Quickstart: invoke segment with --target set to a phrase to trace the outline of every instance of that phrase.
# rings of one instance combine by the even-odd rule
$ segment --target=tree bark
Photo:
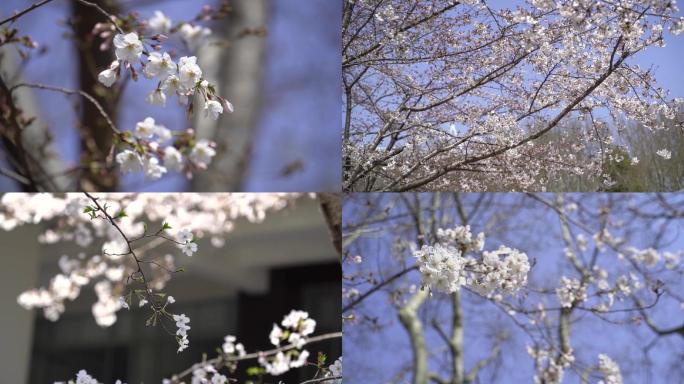
[[[91,32],[97,22],[108,22],[95,8],[87,6],[77,1],[72,1],[72,9],[76,47],[78,53],[79,83],[78,88],[94,96],[97,101],[103,106],[106,112],[116,120],[116,109],[118,102],[118,97],[108,88],[106,93],[102,93],[103,87],[98,83],[97,76],[99,71],[108,67],[114,58],[112,50],[102,51],[98,48],[100,44],[99,38],[94,37]],[[109,127],[95,106],[89,103],[83,103],[80,118],[81,124],[80,129],[83,160],[101,163],[105,160],[111,150],[113,136]],[[82,190],[97,191],[114,191],[118,184],[118,177],[116,172],[102,170],[84,171],[80,181]],[[96,0],[95,2],[111,13],[116,14],[117,8],[115,2],[106,0]]]
[[[196,176],[193,183],[193,190],[210,191],[242,191],[245,176],[249,163],[253,140],[255,135],[261,108],[261,95],[266,39],[260,36],[239,36],[248,28],[258,28],[266,25],[268,10],[266,0],[231,1],[232,10],[227,19],[215,30],[215,34],[231,40],[228,49],[215,41],[204,46],[199,53],[200,63],[206,78],[217,85],[217,92],[235,104],[233,113],[225,113],[215,122],[205,118],[199,112],[195,119],[195,125],[199,138],[213,139],[217,144],[217,153],[208,170]],[[203,106],[198,105],[196,110],[200,111]]]
[[[413,384],[427,384],[429,375],[428,372],[427,353],[422,323],[418,317],[417,312],[419,308],[427,298],[429,294],[427,290],[419,290],[399,312],[399,318],[402,324],[408,333],[410,338],[413,354]]]

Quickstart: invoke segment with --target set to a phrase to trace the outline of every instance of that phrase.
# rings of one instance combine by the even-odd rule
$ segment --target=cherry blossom
[[[135,294],[122,299],[126,279],[138,268],[126,254],[130,251],[118,232],[109,230],[104,220],[93,220],[83,209],[89,207],[88,199],[80,194],[69,194],[58,196],[47,194],[24,195],[8,193],[0,198],[0,229],[11,230],[19,226],[60,218],[60,227],[47,229],[38,240],[48,244],[80,238],[79,246],[87,247],[95,241],[103,241],[102,254],[85,257],[75,257],[63,256],[59,261],[60,273],[53,277],[47,287],[29,290],[18,296],[18,304],[27,309],[38,308],[43,309],[46,318],[56,322],[65,310],[65,304],[79,296],[85,286],[93,283],[98,300],[93,307],[93,315],[99,325],[106,327],[116,322],[116,312],[123,308],[128,309]],[[234,220],[243,217],[256,222],[263,220],[267,211],[283,209],[299,195],[294,194],[272,195],[214,195],[210,197],[197,195],[167,194],[133,195],[107,195],[108,212],[125,212],[126,216],[117,219],[117,224],[131,239],[145,235],[145,228],[141,221],[151,221],[164,220],[167,224],[162,234],[169,231],[176,245],[192,255],[197,251],[196,234],[218,238],[228,235],[232,230]],[[150,277],[149,286],[162,290],[175,270],[174,255],[162,254],[154,260],[160,267]],[[154,301],[142,295],[139,299],[143,304]],[[174,300],[168,299],[165,303],[172,304]]]
[[[213,100],[208,100],[205,104],[204,108],[205,116],[211,116],[212,120],[217,120],[220,114],[223,113],[223,108],[221,104],[217,101]]]
[[[484,234],[480,233],[474,240],[468,225],[449,229],[438,229],[436,235],[440,242],[432,246],[425,245],[414,252],[414,256],[417,260],[419,271],[421,272],[424,286],[438,291],[447,293],[454,292],[466,285],[483,295],[487,296],[498,290],[510,294],[514,293],[527,283],[527,274],[530,270],[527,255],[516,250],[503,246],[496,250],[482,252],[480,261],[466,254],[470,252],[481,252],[484,246]]]
[[[114,82],[116,81],[119,67],[119,61],[113,61],[109,68],[99,73],[98,77],[98,81],[107,87],[111,87]]]
[[[650,65],[641,65],[635,60],[646,51],[660,48],[684,28],[675,2],[669,0],[639,1],[559,1],[539,0],[501,3],[494,6],[482,1],[429,0],[420,2],[363,0],[345,2],[342,33],[344,190],[356,191],[457,190],[461,191],[510,190],[544,190],[560,177],[580,176],[585,180],[605,180],[606,188],[614,184],[606,175],[605,164],[613,149],[619,149],[631,162],[632,150],[620,140],[638,123],[650,132],[675,129],[682,124],[681,99],[670,97],[667,90],[659,86]]]
[[[615,361],[614,361],[607,355],[603,354],[599,354],[598,358],[599,360],[599,369],[604,376],[603,380],[599,381],[599,384],[622,384],[623,382],[620,370],[620,368]]]
[[[667,149],[661,149],[657,151],[656,150],[656,154],[664,159],[669,160],[671,157],[671,152]]]
[[[138,34],[134,32],[132,32],[125,34],[117,34],[112,41],[116,49],[115,52],[117,59],[131,63],[136,62],[140,57],[143,51],[143,46]]]
[[[190,50],[195,50],[202,45],[208,36],[211,35],[211,30],[205,27],[197,25],[192,25],[187,23],[183,24],[179,31],[181,38],[186,44]]]
[[[270,375],[280,375],[288,371],[292,368],[297,368],[304,365],[309,355],[308,350],[302,350],[303,346],[308,342],[306,337],[315,331],[316,321],[310,318],[308,313],[304,311],[293,310],[283,318],[281,324],[284,329],[275,324],[269,336],[271,343],[276,346],[280,346],[285,341],[295,348],[286,352],[278,352],[274,358],[269,359],[265,356],[259,356],[259,362],[266,370]]]
[[[122,173],[134,172],[143,171],[143,164],[142,160],[138,154],[130,150],[125,150],[116,155],[116,161],[120,164]]]
[[[161,34],[165,34],[169,33],[170,29],[171,29],[172,23],[171,19],[166,16],[162,11],[156,10],[153,15],[148,21],[148,25],[150,29],[153,33]]]

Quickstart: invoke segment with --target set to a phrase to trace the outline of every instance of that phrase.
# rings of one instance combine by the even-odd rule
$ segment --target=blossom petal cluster
[[[328,371],[325,376],[326,377],[341,377],[338,379],[328,381],[329,383],[334,384],[342,384],[342,379],[343,375],[342,370],[342,361],[343,357],[341,356],[332,364],[328,367]]]
[[[222,346],[222,350],[224,354],[229,355],[234,355],[240,357],[245,355],[246,353],[245,349],[242,343],[236,343],[236,337],[232,335],[227,335],[224,339],[224,343]]]
[[[130,305],[120,297],[127,287],[126,279],[138,269],[131,257],[125,257],[129,249],[118,232],[102,220],[92,220],[82,210],[90,203],[82,193],[71,193],[55,195],[46,193],[30,194],[8,193],[0,196],[0,230],[9,231],[21,226],[38,224],[49,220],[54,224],[42,228],[37,242],[44,244],[71,242],[84,250],[96,243],[103,252],[93,255],[86,255],[80,251],[74,256],[64,255],[59,258],[58,264],[60,271],[47,282],[46,286],[25,291],[18,296],[17,301],[25,310],[41,309],[48,320],[57,321],[65,311],[66,304],[79,296],[85,286],[94,285],[97,300],[91,311],[98,325],[105,327],[112,325],[117,319],[116,312]],[[300,194],[221,194],[200,196],[195,194],[115,194],[105,196],[111,213],[125,210],[127,216],[117,220],[117,224],[123,232],[132,238],[142,236],[145,232],[145,223],[165,221],[171,228],[184,228],[182,238],[192,242],[192,233],[202,233],[211,239],[211,244],[219,248],[233,229],[235,221],[242,218],[252,222],[262,222],[268,212],[281,210],[291,204]],[[150,259],[161,267],[147,278],[151,289],[162,290],[171,278],[170,272],[176,269],[174,255],[162,253]]]
[[[292,310],[289,314],[284,317],[281,323],[282,328],[275,323],[269,336],[270,341],[274,346],[278,347],[283,343],[287,343],[294,348],[284,351],[280,351],[274,356],[269,358],[263,355],[259,356],[259,364],[264,367],[268,373],[275,376],[280,375],[288,371],[292,368],[298,368],[304,366],[310,354],[309,351],[301,349],[307,342],[306,337],[315,331],[316,321],[310,318],[308,312],[297,310]]]
[[[533,379],[534,384],[562,384],[565,372],[575,360],[572,348],[565,353],[561,353],[555,357],[555,348],[548,349],[528,346],[527,351],[530,356],[535,360],[535,364],[537,371]]]
[[[198,246],[195,241],[195,237],[189,229],[185,228],[181,230],[177,233],[178,241],[178,246],[183,253],[190,257],[198,250]]]
[[[67,383],[63,382],[56,382],[53,384],[102,384],[98,380],[93,377],[85,370],[81,370],[77,373],[75,381],[70,379]],[[116,380],[115,384],[125,384],[120,380]]]
[[[181,40],[192,50],[198,48],[212,32],[207,28],[186,23],[177,28],[172,28],[172,21],[162,11],[155,11],[153,16],[141,25],[140,32],[150,31],[157,34],[147,37],[136,32],[120,33],[113,36],[112,43],[115,49],[116,59],[107,68],[98,74],[98,81],[106,87],[111,87],[129,71],[135,81],[138,77],[138,73],[142,73],[146,79],[156,80],[157,85],[145,98],[151,105],[166,106],[168,97],[176,95],[180,105],[188,106],[189,114],[193,110],[192,106],[195,96],[202,100],[204,115],[216,121],[224,112],[233,112],[233,106],[229,101],[217,94],[215,86],[203,78],[203,72],[198,63],[196,56],[183,56],[175,60],[173,53],[161,51],[161,41],[166,38],[165,34],[178,30]],[[191,171],[206,169],[215,153],[214,144],[205,140],[195,141],[185,137],[168,146],[163,144],[173,136],[166,128],[160,129],[149,117],[136,125],[134,133],[136,141],[124,139],[116,159],[123,173],[144,171],[148,178],[157,179],[164,175],[168,170],[183,171],[190,177]],[[104,31],[101,38],[110,37],[110,31]],[[150,44],[155,50],[146,51],[146,44]],[[193,131],[188,129],[188,135]],[[157,140],[151,140],[154,135]]]
[[[177,330],[176,332],[176,336],[179,346],[177,353],[179,353],[188,348],[189,342],[187,332],[190,328],[189,324],[190,320],[185,314],[177,315],[173,314],[173,319],[176,323]]]
[[[192,372],[191,384],[228,384],[228,378],[222,374],[211,364],[205,363],[195,368]]]
[[[122,145],[128,147],[118,152],[115,158],[120,167],[122,173],[144,172],[148,179],[157,180],[169,171],[186,172],[190,178],[191,170],[206,169],[216,154],[214,142],[203,139],[195,141],[191,129],[187,132],[177,135],[176,139],[171,143],[173,136],[172,132],[164,126],[156,123],[155,118],[148,117],[136,124],[131,138]]]
[[[552,185],[550,181],[580,176],[599,184],[614,184],[604,165],[606,149],[625,148],[615,131],[632,130],[635,121],[648,132],[676,128],[682,123],[681,101],[657,85],[653,71],[633,60],[647,50],[665,46],[669,30],[673,36],[684,32],[684,21],[674,0],[627,1],[541,0],[506,2],[494,9],[479,1],[432,0],[424,8],[403,0],[377,1],[355,1],[346,16],[347,24],[342,33],[342,69],[345,82],[344,93],[347,127],[342,148],[345,160],[345,189],[354,191],[371,190],[539,190]],[[671,149],[662,148],[653,154],[670,159]]]
[[[466,286],[485,296],[491,295],[497,291],[507,294],[512,294],[527,284],[527,276],[530,270],[529,262],[526,254],[517,250],[502,246],[495,251],[483,251],[485,238],[483,232],[473,238],[468,225],[449,229],[437,229],[437,242],[433,245],[424,245],[413,253],[422,277],[423,286],[441,292],[448,293],[457,291],[462,286]],[[478,259],[472,256],[478,254]]]
[[[599,370],[603,376],[603,380],[599,381],[599,384],[622,384],[623,381],[619,365],[606,354],[599,354],[598,358],[599,360]]]
[[[572,279],[562,275],[560,286],[555,290],[560,303],[563,308],[570,308],[576,305],[583,303],[587,298],[586,284],[584,284],[580,281],[576,279]]]

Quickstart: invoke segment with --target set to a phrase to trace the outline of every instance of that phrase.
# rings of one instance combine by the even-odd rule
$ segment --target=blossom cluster
[[[436,234],[437,242],[433,245],[424,245],[413,253],[422,276],[423,285],[428,288],[447,293],[457,291],[462,286],[466,286],[483,295],[488,296],[497,291],[506,294],[512,294],[527,284],[527,277],[530,267],[527,255],[519,251],[502,245],[499,249],[492,251],[483,251],[485,238],[483,232],[473,238],[469,226],[462,226],[450,229],[439,229]],[[475,253],[479,254],[478,259],[468,254]]]
[[[224,344],[222,345],[222,349],[223,353],[229,356],[236,356],[241,357],[246,354],[245,349],[242,343],[237,343],[236,337],[232,335],[227,335],[224,339]]]
[[[98,380],[94,378],[89,374],[88,374],[86,370],[80,370],[76,376],[76,380],[70,380],[67,382],[56,382],[53,384],[102,384]],[[116,380],[115,384],[125,384],[120,380]]]
[[[332,364],[328,367],[328,371],[325,376],[326,377],[340,377],[340,379],[332,380],[327,381],[332,384],[342,384],[342,379],[343,375],[342,370],[342,361],[343,357],[341,356]]]
[[[140,71],[145,78],[155,80],[158,86],[145,98],[151,105],[166,106],[167,97],[176,95],[180,105],[187,106],[189,112],[193,112],[193,100],[197,95],[204,103],[203,111],[205,116],[216,120],[223,112],[233,112],[233,106],[229,101],[217,94],[216,87],[204,78],[196,56],[182,56],[175,61],[170,53],[161,51],[161,43],[171,33],[178,33],[182,42],[191,50],[197,49],[212,32],[207,28],[189,23],[182,23],[176,27],[172,27],[172,22],[162,11],[155,11],[153,17],[137,26],[139,31],[153,33],[149,36],[140,35],[136,32],[114,34],[105,24],[97,24],[96,30],[102,38],[110,38],[115,49],[116,58],[108,68],[99,73],[97,80],[106,87],[111,87],[127,70],[135,81]],[[190,129],[177,135],[176,140],[169,145],[166,144],[173,136],[169,130],[160,125],[156,125],[151,116],[136,124],[133,136],[123,135],[120,145],[124,148],[115,156],[123,172],[144,171],[148,178],[157,179],[170,170],[185,172],[190,178],[192,171],[206,169],[215,153],[215,144],[206,140],[194,140],[194,131]],[[141,65],[136,71],[136,64]],[[154,50],[149,51],[146,45]],[[104,44],[102,48],[109,46]]]
[[[176,323],[177,330],[176,333],[176,337],[179,344],[178,352],[182,352],[184,350],[189,346],[189,342],[187,332],[190,328],[189,324],[190,320],[184,313],[180,315],[173,315],[173,319]]]
[[[26,309],[41,308],[48,319],[56,322],[64,311],[66,302],[77,298],[85,285],[94,284],[98,300],[93,306],[93,315],[98,324],[105,327],[114,324],[117,312],[127,303],[120,300],[125,294],[127,277],[138,270],[133,258],[125,256],[129,251],[128,246],[119,233],[103,220],[93,220],[82,211],[90,202],[83,194],[21,194],[7,193],[0,198],[0,229],[8,231],[20,226],[50,222],[38,239],[40,243],[51,244],[64,241],[73,242],[83,250],[74,256],[64,255],[59,258],[60,272],[50,279],[49,284],[45,287],[28,290],[17,297],[19,304]],[[119,227],[129,238],[139,238],[146,233],[146,223],[163,222],[167,224],[164,231],[182,252],[189,256],[197,251],[197,238],[210,237],[213,245],[218,247],[223,245],[225,236],[232,232],[235,220],[242,218],[255,222],[263,221],[267,212],[280,210],[291,204],[298,194],[218,194],[207,196],[192,194],[116,194],[112,195],[97,195],[106,199],[110,212],[126,212],[116,221]],[[171,277],[170,271],[176,270],[174,254],[161,252],[147,259],[155,262],[159,268],[151,268],[146,276],[150,288],[158,291],[163,289]]]
[[[116,161],[119,165],[122,173],[143,172],[147,178],[155,180],[160,178],[169,171],[181,172],[191,177],[193,171],[206,169],[216,154],[214,142],[205,139],[195,140],[193,130],[173,133],[163,125],[157,124],[152,117],[148,117],[137,123],[132,134],[125,133],[123,143],[131,149],[122,149],[116,156]],[[169,141],[175,137],[174,142]]]
[[[141,67],[141,71],[146,78],[158,80],[157,87],[148,95],[147,100],[151,105],[165,105],[167,96],[176,95],[181,105],[189,105],[192,97],[197,94],[203,98],[205,115],[210,116],[215,120],[225,111],[232,112],[233,108],[231,103],[216,93],[215,87],[202,77],[203,73],[197,62],[197,56],[181,56],[176,63],[168,52],[160,52],[161,47],[159,43],[163,38],[161,33],[169,33],[171,29],[165,28],[172,23],[161,11],[156,11],[154,17],[149,21],[149,25],[159,32],[149,38],[148,43],[156,50],[149,52],[145,49],[146,38],[134,32],[116,34],[113,38],[116,60],[112,62],[108,68],[99,73],[98,79],[105,87],[111,87],[120,75],[122,67],[130,71],[134,79],[138,79],[134,64],[139,63]],[[182,39],[190,49],[196,49],[211,32],[206,28],[184,24],[179,30]],[[142,60],[142,55],[147,56],[147,63]]]
[[[565,371],[575,360],[573,350],[571,349],[566,353],[559,353],[557,357],[554,354],[554,348],[547,349],[528,346],[527,351],[530,356],[535,360],[535,365],[537,371],[533,379],[534,384],[562,384]]]
[[[630,60],[651,47],[664,47],[669,33],[675,36],[683,32],[684,20],[671,0],[633,1],[564,1],[542,0],[511,2],[494,9],[479,1],[434,0],[423,8],[402,0],[388,0],[381,3],[357,0],[348,9],[348,25],[342,33],[342,63],[348,125],[342,148],[345,159],[345,188],[352,190],[401,190],[421,188],[432,190],[541,190],[559,178],[574,174],[610,186],[615,183],[604,167],[606,148],[621,147],[616,132],[630,130],[634,121],[651,131],[680,126],[682,99],[672,97],[658,85],[652,71]],[[670,160],[672,148],[660,148],[654,154]],[[550,140],[537,140],[544,134]],[[639,163],[630,157],[629,165]]]
[[[655,267],[660,261],[664,261],[664,265],[666,269],[673,269],[677,267],[681,261],[682,253],[680,252],[675,253],[671,252],[660,252],[652,248],[640,249],[633,247],[628,247],[624,252],[625,255],[632,260],[645,266],[651,268]]]
[[[584,284],[580,281],[576,279],[571,279],[565,276],[562,276],[561,281],[561,285],[555,290],[560,303],[563,308],[570,308],[585,301],[587,299],[586,284]]]
[[[599,360],[599,370],[602,374],[604,378],[597,384],[622,384],[623,382],[621,373],[619,365],[607,355],[603,354],[599,354],[598,358]]]
[[[202,364],[193,370],[191,380],[191,384],[226,384],[230,381],[226,376],[222,374],[211,364],[206,363]],[[172,382],[166,379],[161,382],[164,384]]]
[[[308,350],[302,350],[303,346],[307,343],[307,336],[313,333],[316,325],[316,321],[310,318],[308,313],[304,311],[292,310],[289,314],[284,317],[281,323],[282,328],[275,323],[269,336],[271,342],[275,347],[280,347],[282,342],[287,343],[294,348],[284,351],[280,351],[272,358],[268,358],[263,355],[259,357],[259,362],[266,370],[270,375],[280,375],[286,372],[292,368],[297,368],[305,365],[309,354]]]

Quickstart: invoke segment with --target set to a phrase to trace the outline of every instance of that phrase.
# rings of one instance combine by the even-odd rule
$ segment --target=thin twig
[[[296,344],[290,344],[285,346],[265,351],[251,353],[241,356],[226,356],[220,355],[213,359],[208,360],[204,362],[195,364],[178,374],[174,375],[171,379],[171,383],[180,383],[180,380],[186,376],[190,375],[195,369],[207,365],[212,365],[217,368],[226,362],[234,362],[257,359],[262,356],[267,357],[287,350],[296,349]],[[327,340],[342,338],[342,332],[334,332],[308,338],[305,345]]]
[[[94,8],[112,22],[112,23],[115,27],[119,33],[124,34],[125,32],[118,26],[117,22],[117,18],[106,11],[97,4],[88,1],[82,0],[75,0],[78,2],[84,5]]]
[[[315,379],[308,380],[300,383],[301,384],[310,384],[323,382],[337,380],[341,380],[342,378],[342,376],[331,376],[327,377],[323,377]]]
[[[47,90],[59,92],[69,95],[79,94],[95,105],[95,106],[103,117],[104,117],[107,123],[110,127],[117,135],[121,135],[123,133],[115,125],[100,103],[92,96],[86,92],[82,90],[74,90],[61,87],[47,85],[35,83],[20,83],[15,85],[10,88],[10,92],[12,92],[16,89],[23,87]]]
[[[12,22],[14,21],[25,14],[32,11],[37,8],[46,4],[54,0],[42,0],[42,1],[35,3],[29,7],[17,13],[12,16],[0,21],[0,26],[5,24],[6,23]]]

